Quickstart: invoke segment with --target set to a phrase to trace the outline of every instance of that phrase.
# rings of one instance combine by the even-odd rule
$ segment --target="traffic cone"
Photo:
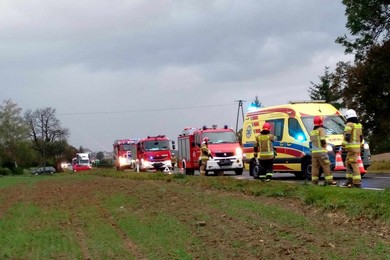
[[[357,163],[358,161],[358,163],[360,174],[363,174],[367,172],[364,168],[364,166],[359,152]]]
[[[346,166],[345,168],[343,161],[342,160],[341,151],[340,151],[336,153],[335,162],[335,166],[334,171],[342,171],[346,170]]]

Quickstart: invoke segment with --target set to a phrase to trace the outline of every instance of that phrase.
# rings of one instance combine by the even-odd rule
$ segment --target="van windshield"
[[[203,138],[206,137],[210,138],[209,139],[209,143],[215,144],[222,143],[234,143],[238,142],[237,139],[237,138],[234,132],[206,132],[208,133],[203,133]]]
[[[159,140],[155,141],[146,141],[144,144],[144,149],[147,151],[151,151],[168,150],[169,148],[169,141],[167,140]]]
[[[345,123],[344,118],[338,115],[332,115],[330,116],[325,116],[324,119],[324,126],[326,133],[326,135],[336,135],[343,134],[344,132]],[[312,130],[313,130],[314,125],[313,120],[314,116],[309,116],[307,117],[302,117],[302,120],[308,133]]]

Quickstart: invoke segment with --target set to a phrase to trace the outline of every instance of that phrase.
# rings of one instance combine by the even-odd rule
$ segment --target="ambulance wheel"
[[[236,169],[235,172],[236,175],[242,175],[243,173],[243,168],[239,168],[241,169]]]
[[[297,178],[304,179],[311,179],[311,168],[312,170],[311,158],[306,158],[302,163],[302,171],[299,173],[295,173],[295,175]]]
[[[249,163],[249,175],[252,176],[253,176],[253,169],[256,165],[256,160],[253,158],[252,158]]]
[[[260,170],[258,165],[253,165],[252,168],[251,172],[254,179],[259,179],[260,174],[259,171]]]

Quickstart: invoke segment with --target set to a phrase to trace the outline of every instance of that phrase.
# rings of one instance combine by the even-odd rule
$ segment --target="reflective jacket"
[[[259,158],[265,160],[274,158],[274,153],[273,142],[275,138],[272,134],[261,134],[256,137],[256,141],[254,145],[254,151],[257,152],[258,150],[259,154]]]
[[[344,140],[343,144],[346,149],[348,150],[352,150],[358,152],[360,151],[361,142],[362,138],[362,126],[360,123],[356,123],[348,122],[345,127],[344,132]],[[349,140],[347,140],[347,135],[351,136],[350,137]]]
[[[312,153],[326,153],[326,139],[325,132],[323,127],[317,127],[319,128],[315,129],[310,132],[311,150]]]
[[[201,148],[201,160],[208,160],[208,159],[211,155],[211,153],[209,149],[207,144],[206,143],[202,143]]]

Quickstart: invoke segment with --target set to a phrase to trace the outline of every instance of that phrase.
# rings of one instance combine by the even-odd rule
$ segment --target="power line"
[[[244,100],[235,100],[235,102],[238,102],[237,118],[236,123],[236,134],[237,132],[238,128],[238,124],[239,114],[240,108],[241,106],[242,117],[243,123],[244,121],[244,117],[243,106],[243,102],[247,102]]]
[[[209,105],[189,106],[178,107],[166,108],[146,109],[132,110],[114,111],[110,111],[90,112],[76,112],[62,113],[58,113],[58,115],[66,116],[89,115],[110,114],[117,114],[130,113],[151,112],[165,111],[176,110],[200,109],[214,107],[232,106],[232,103],[229,104],[223,104]]]

